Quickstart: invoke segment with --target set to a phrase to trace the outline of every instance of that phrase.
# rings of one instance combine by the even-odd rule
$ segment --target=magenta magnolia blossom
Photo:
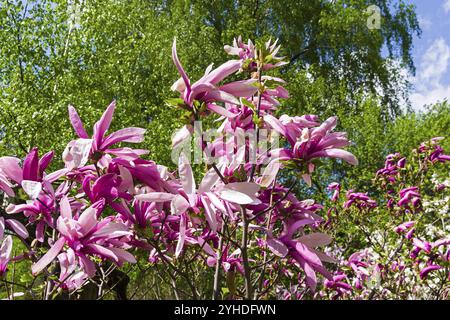
[[[248,68],[252,70],[256,69],[257,65],[254,60],[258,58],[258,53],[256,47],[250,39],[249,39],[247,43],[243,43],[242,38],[239,36],[238,38],[233,40],[233,45],[231,46],[228,45],[224,46],[224,50],[231,55],[237,55],[244,63],[248,64]],[[265,64],[262,68],[264,70],[269,70],[273,68],[280,67],[287,64],[289,62],[283,61],[285,57],[278,57],[276,56],[282,46],[280,45],[277,46],[278,40],[272,43],[272,41],[270,40],[265,43],[264,49],[274,62]]]
[[[353,192],[353,190],[349,190],[346,195],[347,200],[344,204],[344,208],[350,208],[351,206],[355,206],[359,209],[372,209],[377,206],[377,205],[376,201],[370,198],[367,194],[368,193]]]
[[[268,232],[269,236],[267,243],[268,248],[276,255],[282,257],[291,257],[295,263],[299,265],[305,272],[306,282],[313,292],[316,288],[317,282],[316,272],[318,272],[330,280],[333,278],[324,266],[322,262],[335,262],[332,258],[321,252],[316,250],[316,247],[328,245],[332,240],[328,235],[321,233],[313,233],[295,238],[295,232],[302,231],[304,227],[316,223],[311,219],[302,219],[285,224],[283,232],[278,239],[274,238],[269,230]]]
[[[406,237],[407,239],[411,239],[415,229],[412,227],[415,225],[416,221],[408,221],[401,224],[394,228],[394,231],[399,234],[404,233],[406,233]]]
[[[98,256],[112,261],[121,266],[125,262],[136,263],[135,258],[122,247],[126,247],[126,242],[122,242],[121,238],[125,238],[131,234],[126,225],[114,221],[113,217],[100,220],[97,219],[97,209],[93,206],[88,208],[76,218],[73,217],[72,210],[68,198],[64,196],[60,203],[60,211],[61,215],[58,219],[57,224],[57,229],[60,235],[47,253],[37,262],[32,267],[33,274],[37,274],[56,258],[67,244],[67,255],[75,255],[80,266],[90,278],[95,274],[95,264],[88,256]],[[60,261],[65,261],[62,257]]]
[[[220,86],[217,85],[227,77],[239,70],[241,63],[239,60],[231,60],[223,64],[216,69],[212,70],[212,63],[206,70],[204,76],[191,85],[191,83],[178,58],[176,47],[176,41],[174,40],[172,51],[172,58],[181,76],[172,86],[172,90],[180,92],[186,105],[192,107],[194,100],[206,102],[209,109],[220,114],[224,113],[223,109],[212,102],[218,101],[236,104],[240,104],[237,97],[245,97],[253,95],[257,89],[253,84],[257,81],[253,79],[233,82]]]
[[[430,272],[442,269],[442,267],[438,265],[430,265],[428,266],[427,266],[420,271],[420,277],[421,279],[425,279],[428,275]]]
[[[327,190],[332,191],[333,191],[333,196],[332,194],[331,200],[334,202],[338,200],[341,187],[338,183],[335,182],[328,185]]]
[[[441,140],[445,139],[442,137],[436,137],[431,139],[428,143],[422,143],[418,150],[419,152],[420,153],[425,154],[426,159],[434,163],[437,162],[445,162],[450,161],[450,155],[448,155],[444,154],[444,151],[442,147],[438,144],[440,140]]]
[[[310,162],[317,158],[339,158],[353,165],[357,165],[358,162],[355,156],[349,152],[341,149],[342,148],[350,145],[350,141],[346,138],[346,134],[342,132],[331,132],[336,126],[337,120],[334,116],[328,119],[320,125],[316,127],[316,116],[305,116],[302,118],[295,118],[291,119],[284,115],[283,122],[270,115],[267,115],[263,118],[268,125],[287,139],[291,146],[288,150],[286,148],[270,151],[275,158],[282,160],[304,161],[309,163],[307,171],[303,176],[306,182],[310,183],[310,179],[309,175],[314,171],[314,164]]]
[[[93,130],[92,139],[88,135],[76,110],[73,106],[69,106],[69,115],[71,123],[78,137],[82,139],[90,140],[92,144],[90,148],[88,143],[84,144],[90,151],[90,155],[93,160],[98,161],[102,160],[104,154],[111,154],[116,156],[133,155],[135,159],[140,155],[147,153],[142,150],[135,150],[134,152],[128,148],[111,149],[110,147],[115,144],[120,142],[137,143],[142,142],[144,138],[145,129],[133,127],[121,129],[106,136],[105,135],[111,124],[116,105],[114,100],[107,108],[98,122],[95,123]],[[82,147],[80,148],[81,153],[83,153]]]
[[[398,206],[403,207],[410,209],[414,209],[419,207],[420,206],[421,198],[420,194],[418,192],[418,187],[410,187],[408,188],[402,189],[399,193],[400,200],[398,202]]]
[[[405,168],[406,162],[406,158],[402,157],[399,153],[394,153],[396,154],[389,154],[386,158],[385,163],[385,167],[377,171],[376,175],[386,177],[387,180],[392,183],[395,183],[399,174],[401,170]]]

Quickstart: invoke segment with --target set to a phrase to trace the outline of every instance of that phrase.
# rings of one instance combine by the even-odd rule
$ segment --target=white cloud
[[[432,89],[428,91],[425,90],[421,92],[417,91],[411,94],[410,98],[412,109],[416,111],[423,111],[425,105],[428,105],[443,101],[446,99],[450,99],[450,85],[446,86],[439,85],[439,86]]]
[[[418,21],[421,29],[424,30],[428,30],[430,29],[432,25],[432,21],[427,18],[423,16],[419,15],[418,17]]]
[[[442,37],[434,41],[422,57],[422,60],[419,66],[417,74],[413,81],[415,91],[410,96],[412,108],[417,111],[423,110],[424,105],[434,104],[435,103],[450,98],[450,85],[441,83],[442,77],[447,71],[450,65],[450,47]],[[448,0],[449,4],[450,7],[450,0]]]
[[[437,38],[427,50],[422,58],[422,61],[420,65],[420,72],[418,75],[418,80],[429,81],[439,83],[441,78],[445,73],[448,67],[450,58],[450,48],[442,37],[438,39]]]
[[[446,0],[444,4],[443,5],[445,12],[449,12],[450,10],[450,0]]]

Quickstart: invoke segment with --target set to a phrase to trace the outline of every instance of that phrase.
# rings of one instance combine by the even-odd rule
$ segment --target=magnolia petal
[[[176,43],[176,38],[174,38],[172,49],[172,59],[174,63],[184,82],[186,88],[190,89],[190,84],[189,79],[185,71],[182,66],[177,54]]]
[[[122,223],[111,222],[104,226],[102,227],[91,235],[92,238],[96,238],[111,239],[126,236],[128,236],[132,234],[126,225]]]
[[[340,149],[326,149],[314,153],[309,157],[313,158],[322,157],[339,158],[344,160],[350,164],[354,165],[358,165],[358,161],[356,157],[351,153],[347,151]]]
[[[15,193],[13,189],[12,190],[12,185],[1,173],[0,176],[0,190],[3,190],[8,196],[13,197],[15,196]]]
[[[227,103],[238,105],[240,105],[240,101],[233,95],[224,91],[222,91],[217,89],[209,92],[207,94],[204,98],[206,100],[210,100],[221,101]]]
[[[91,206],[85,210],[84,211],[80,216],[77,221],[80,227],[80,232],[84,234],[85,235],[86,234],[93,229],[98,222],[96,217],[97,211],[94,207]]]
[[[110,249],[97,244],[89,244],[88,247],[92,250],[94,254],[97,254],[101,256],[102,257],[107,258],[114,261],[114,262],[119,263],[119,259],[117,255],[111,250]]]
[[[39,174],[42,175],[44,171],[48,166],[53,158],[54,154],[54,151],[49,151],[41,157],[38,164],[39,170]]]
[[[315,253],[319,258],[321,261],[331,263],[338,263],[338,260],[332,257],[327,255],[327,254],[317,251],[313,249],[311,251]]]
[[[289,227],[287,235],[290,239],[298,229],[303,227],[307,225],[313,224],[316,222],[312,219],[303,219],[297,221],[290,226]]]
[[[80,263],[84,271],[88,277],[92,277],[94,276],[96,272],[96,268],[94,262],[84,255],[81,254],[78,258],[79,258]]]
[[[173,83],[170,89],[173,91],[178,91],[179,93],[183,93],[186,89],[186,85],[182,77],[181,76],[178,80]]]
[[[65,164],[66,168],[70,169],[78,168],[84,166],[87,162],[89,158],[90,151],[92,147],[93,139],[78,139],[70,142],[66,147],[63,153],[62,157]]]
[[[214,193],[210,192],[206,192],[205,194],[207,198],[211,201],[212,205],[218,209],[223,213],[226,214],[227,212],[227,211],[223,203]]]
[[[173,199],[171,203],[171,213],[174,215],[178,215],[187,211],[187,210],[190,206],[189,202],[182,196],[180,195],[176,195]]]
[[[38,167],[39,163],[38,152],[38,148],[35,147],[28,153],[23,162],[23,178],[24,180],[28,180],[37,181],[38,179]]]
[[[207,106],[208,109],[214,112],[227,118],[234,118],[239,114],[235,114],[229,111],[225,108],[212,103],[209,103]]]
[[[65,197],[61,198],[60,205],[60,211],[61,217],[68,219],[72,219],[72,210],[68,199],[67,196],[63,196]]]
[[[114,253],[118,258],[120,262],[127,262],[135,264],[137,261],[133,255],[125,250],[120,248],[111,247],[107,248]]]
[[[129,128],[125,128],[112,133],[105,139],[100,147],[102,149],[106,148],[110,146],[119,142],[138,143],[144,141],[144,135],[146,131],[144,128],[130,127]]]
[[[224,200],[232,203],[241,204],[254,204],[256,200],[256,199],[244,193],[234,190],[227,189],[223,189],[220,193],[220,197]]]
[[[270,186],[275,179],[281,166],[280,161],[279,163],[278,159],[274,159],[266,166],[262,174],[261,179],[259,182],[259,185],[266,188]]]
[[[189,126],[189,127],[186,125],[184,126],[175,132],[175,133],[172,137],[172,148],[176,148],[178,145],[182,143],[188,139],[190,139],[193,130],[192,126]]]
[[[256,83],[257,79],[250,79],[248,80],[244,80],[231,82],[219,87],[220,90],[228,93],[236,97],[250,97],[254,95],[257,91],[258,90],[256,86],[254,84]]]
[[[196,187],[192,169],[184,153],[181,153],[179,157],[178,168],[178,172],[180,177],[181,183],[186,194],[195,194],[196,190]]]
[[[302,243],[301,242],[297,242],[295,246],[296,249],[299,254],[309,263],[313,265],[321,266],[322,265],[321,261],[317,255],[313,252],[306,246]]]
[[[23,180],[21,184],[22,187],[25,192],[31,199],[35,199],[38,198],[39,195],[42,190],[42,185],[40,182],[28,180]]]
[[[198,236],[197,241],[198,243],[203,250],[209,255],[213,257],[217,254],[215,252],[212,248],[203,238],[199,237]]]
[[[264,121],[277,132],[284,136],[286,136],[286,130],[284,126],[278,119],[271,115],[267,114],[264,117]]]
[[[65,168],[64,169],[60,169],[54,172],[49,174],[44,177],[45,182],[52,183],[54,182],[66,174],[69,170],[70,169]]]
[[[215,168],[211,168],[204,176],[200,184],[198,189],[198,193],[202,193],[210,191],[219,180],[220,178],[214,169]]]
[[[315,289],[316,291],[317,282],[317,278],[314,269],[306,262],[304,262],[302,266],[303,270],[304,269],[306,277],[306,283],[314,293]]]
[[[9,235],[4,239],[0,248],[0,261],[8,261],[10,257],[12,251],[13,243],[12,237]]]
[[[168,193],[162,192],[150,192],[152,193],[140,194],[135,196],[135,199],[142,201],[151,202],[165,202],[172,201],[175,197],[176,195]]]
[[[3,239],[5,228],[5,221],[3,217],[0,217],[0,239]]]
[[[226,185],[219,191],[219,195],[222,199],[232,203],[243,204],[259,204],[260,202],[255,195],[257,191],[258,193],[259,188],[258,184],[246,182],[238,182],[236,183],[230,183]]]
[[[180,218],[180,224],[178,240],[175,252],[175,258],[178,258],[181,253],[183,249],[185,240],[186,224],[186,220],[185,216],[182,215]]]
[[[96,148],[99,148],[103,139],[104,135],[109,128],[112,120],[116,105],[116,101],[113,101],[107,108],[104,112],[100,120],[95,123],[93,131],[93,135],[94,143]]]
[[[32,270],[32,274],[35,275],[41,271],[54,260],[62,249],[65,243],[65,238],[59,238],[47,252],[39,261],[32,265],[31,270]]]
[[[198,82],[209,83],[215,85],[224,79],[228,76],[234,73],[240,69],[241,65],[241,61],[239,60],[229,60],[217,68],[213,70],[208,74],[200,79]]]
[[[323,233],[314,233],[306,235],[305,235],[297,239],[301,242],[311,248],[313,248],[321,246],[325,246],[331,243],[332,242],[332,238],[328,235]]]
[[[283,258],[284,257],[288,254],[289,251],[285,244],[280,241],[272,238],[267,240],[267,247],[276,255]]]
[[[25,226],[20,222],[14,219],[8,219],[7,221],[6,219],[6,224],[20,237],[23,239],[25,239],[29,237],[29,234]]]
[[[77,134],[80,138],[88,139],[89,137],[85,130],[82,122],[75,108],[71,105],[69,105],[68,108],[69,118],[72,125],[72,126]]]
[[[210,227],[212,232],[216,232],[217,230],[217,226],[218,226],[216,214],[212,208],[207,198],[203,197],[201,197],[201,200],[205,209],[205,216]]]

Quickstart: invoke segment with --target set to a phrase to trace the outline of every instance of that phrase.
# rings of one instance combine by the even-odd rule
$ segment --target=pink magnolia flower
[[[407,232],[406,233],[406,237],[407,239],[411,239],[415,230],[416,229],[412,227],[414,226],[416,222],[414,221],[408,221],[401,224],[394,228],[394,231],[399,234]]]
[[[276,131],[287,138],[291,145],[292,149],[281,149],[272,151],[272,154],[276,156],[281,160],[303,160],[308,162],[316,158],[339,158],[353,165],[357,165],[358,162],[355,156],[349,152],[341,149],[342,148],[350,145],[350,141],[346,138],[346,134],[342,132],[331,132],[336,126],[338,120],[334,117],[329,118],[318,127],[310,128],[316,118],[310,117],[303,119],[299,119],[289,122],[285,121],[289,125],[284,125],[281,121],[270,115],[264,115],[264,121]],[[314,166],[308,166],[308,174],[314,170]]]
[[[228,54],[233,55],[237,55],[242,61],[243,67],[250,70],[255,70],[257,66],[255,60],[258,59],[258,52],[256,51],[256,47],[250,39],[249,39],[247,43],[243,43],[241,35],[233,40],[233,46],[225,45],[224,49]],[[278,67],[288,64],[288,62],[282,60],[286,57],[278,57],[276,56],[282,46],[280,45],[277,46],[278,38],[274,43],[271,39],[265,43],[265,54],[271,57],[271,62],[263,64],[263,70],[267,70]]]
[[[180,92],[185,104],[191,108],[195,100],[202,101],[207,103],[207,108],[222,115],[228,114],[224,108],[220,107],[213,103],[217,101],[225,102],[239,105],[240,103],[236,97],[247,97],[253,95],[258,89],[253,85],[257,79],[252,79],[232,82],[218,87],[218,84],[227,77],[239,70],[241,64],[240,60],[230,60],[213,70],[211,64],[206,70],[204,76],[194,83],[192,85],[178,58],[176,47],[176,40],[174,39],[172,50],[172,59],[177,69],[182,77],[172,85],[172,90]]]
[[[49,166],[55,152],[51,151],[39,158],[38,153],[38,148],[33,148],[24,159],[22,167],[19,166],[20,159],[13,157],[0,157],[0,189],[4,190],[9,196],[14,196],[13,186],[10,181],[14,182],[21,186],[24,191],[33,199],[37,198],[42,190],[44,184],[52,183],[66,173],[66,169],[58,170],[50,174],[45,174],[45,169]]]
[[[380,274],[381,268],[379,264],[377,264],[371,253],[368,249],[365,249],[360,251],[353,253],[348,259],[346,263],[353,271],[355,275],[353,282],[353,287],[359,290],[363,289],[363,284],[371,277],[378,277]]]
[[[437,248],[441,246],[450,246],[450,237],[445,237],[447,238],[444,238],[434,241],[432,245],[433,248]]]
[[[348,293],[352,291],[353,287],[345,281],[348,281],[347,277],[345,274],[341,273],[337,273],[337,274],[333,276],[331,280],[327,279],[324,280],[324,284],[326,288],[332,289],[336,291],[336,296],[332,299],[335,299]]]
[[[304,270],[306,278],[306,282],[313,292],[315,291],[317,284],[316,272],[318,272],[328,279],[332,281],[332,276],[323,265],[322,261],[334,263],[334,259],[314,248],[327,245],[331,242],[331,237],[322,233],[313,233],[294,238],[294,234],[308,225],[316,223],[311,219],[301,219],[303,220],[292,221],[285,223],[283,231],[278,239],[274,238],[269,229],[266,231],[268,235],[267,246],[274,254],[280,257],[284,257],[289,256]]]
[[[420,272],[420,277],[423,281],[426,277],[427,279],[428,274],[433,271],[440,270],[442,267],[438,265],[435,265],[431,264],[423,268]]]
[[[328,185],[327,190],[332,191],[333,191],[333,194],[331,198],[332,201],[335,202],[338,200],[341,187],[339,183],[338,183],[335,182]]]
[[[75,290],[81,288],[82,286],[89,277],[89,274],[81,267],[83,262],[78,258],[73,249],[69,248],[68,247],[67,252],[60,253],[57,257],[60,267],[60,271],[59,280],[63,289],[70,290]],[[91,269],[89,272],[93,272]]]
[[[407,231],[413,227],[415,225],[416,221],[408,221],[401,224],[394,228],[394,231],[399,234]]]
[[[236,271],[243,275],[244,275],[244,269],[242,265],[242,258],[240,255],[242,250],[238,249],[229,254],[229,247],[225,247],[222,251],[221,262],[222,267],[225,272],[229,272]],[[217,261],[216,253],[210,248],[205,250],[209,255],[207,259],[207,264],[209,267],[213,267],[216,265]]]
[[[372,199],[365,193],[357,192],[353,192],[353,190],[349,190],[346,194],[347,201],[344,204],[344,208],[349,208],[352,206],[356,206],[359,210],[363,209],[367,209],[370,210],[376,207],[377,205],[376,201]]]
[[[399,193],[400,199],[398,202],[398,206],[403,207],[410,209],[414,209],[419,207],[420,206],[421,198],[420,194],[418,192],[418,187],[410,187],[408,188],[402,189]]]
[[[133,155],[132,149],[128,148],[110,149],[109,147],[119,142],[138,143],[142,142],[144,138],[145,129],[133,127],[121,129],[106,136],[105,135],[111,124],[116,105],[114,100],[107,108],[100,119],[94,125],[92,138],[89,137],[75,108],[69,105],[69,116],[72,126],[79,138],[83,139],[80,147],[80,151],[75,155],[71,155],[66,161],[75,161],[71,158],[77,157],[82,159],[85,152],[85,147],[90,145],[84,140],[88,139],[92,140],[92,143],[90,151],[90,157],[95,161],[105,160],[103,158],[104,154],[110,154],[120,156],[124,154]],[[145,150],[134,150],[134,155],[137,156],[147,153]],[[82,163],[84,161],[78,160]]]
[[[278,42],[278,39],[273,42],[270,38],[265,44],[265,50],[268,55],[270,58],[271,62],[269,63],[265,63],[263,66],[263,70],[267,70],[282,66],[287,64],[290,62],[284,61],[285,57],[277,57],[277,55],[281,47],[281,45],[277,46]]]
[[[426,143],[422,143],[418,150],[420,152],[418,153],[426,154],[426,159],[434,163],[437,162],[443,162],[450,161],[450,155],[448,155],[444,154],[444,150],[443,149],[438,143],[439,141],[445,139],[442,137],[435,137]]]
[[[13,184],[8,180],[7,176],[3,173],[1,169],[0,170],[0,190],[4,191],[8,196],[13,197],[15,196],[15,193],[13,189]],[[1,157],[0,160],[1,162]]]
[[[386,157],[385,164],[384,168],[378,170],[376,174],[377,177],[382,176],[386,178],[388,182],[395,183],[396,179],[400,172],[405,166],[406,162],[406,158],[402,157],[399,153],[394,153],[396,154],[390,154]]]
[[[241,36],[237,37],[239,38],[234,38],[232,46],[228,45],[224,45],[224,51],[231,55],[237,55],[241,60],[254,59],[256,56],[256,48],[252,41],[249,38],[247,42],[248,43],[244,43]]]
[[[27,219],[31,223],[36,224],[36,233],[35,231],[36,239],[40,242],[44,242],[44,230],[46,225],[52,227],[54,226],[54,221],[52,215],[55,211],[55,198],[54,196],[41,193],[36,199],[25,204],[21,204],[15,205],[10,203],[6,209],[7,214],[14,214],[22,212]]]
[[[57,229],[61,236],[55,241],[49,251],[37,262],[32,267],[32,273],[37,274],[53,261],[67,244],[67,254],[74,254],[77,258],[80,266],[90,278],[95,274],[95,264],[89,258],[90,255],[98,256],[104,259],[110,260],[120,266],[125,262],[135,263],[136,261],[133,256],[122,248],[125,244],[120,238],[132,235],[125,224],[114,222],[114,217],[108,217],[100,221],[97,218],[98,213],[95,204],[87,209],[76,218],[72,216],[72,211],[69,201],[67,197],[63,197],[60,203],[60,216],[57,221]]]
[[[413,243],[414,247],[411,253],[410,254],[411,258],[416,258],[421,251],[423,251],[427,254],[431,253],[432,247],[433,249],[432,244],[427,241],[424,241],[417,238],[413,238]]]

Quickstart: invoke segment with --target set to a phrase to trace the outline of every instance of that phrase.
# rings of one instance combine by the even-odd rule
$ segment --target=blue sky
[[[414,44],[413,55],[416,67],[416,75],[412,80],[414,86],[412,91],[410,97],[414,110],[422,110],[424,104],[429,104],[444,100],[446,98],[450,99],[450,0],[407,0],[406,2],[416,5],[416,11],[422,31],[421,38],[415,37]]]

